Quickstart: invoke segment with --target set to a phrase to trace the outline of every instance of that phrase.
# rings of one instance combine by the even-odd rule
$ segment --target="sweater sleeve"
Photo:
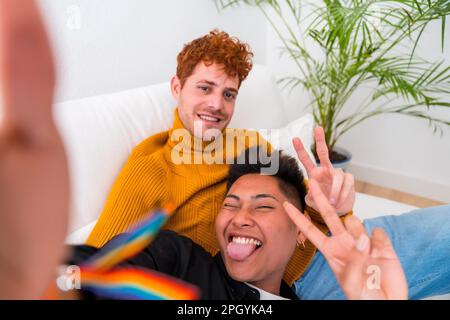
[[[166,177],[166,173],[162,164],[163,159],[158,159],[156,154],[146,155],[137,147],[131,155],[114,183],[102,212],[98,221],[85,244],[99,248],[115,236],[121,233],[129,231],[131,227],[143,219],[149,211],[164,204],[167,193],[164,181]]]

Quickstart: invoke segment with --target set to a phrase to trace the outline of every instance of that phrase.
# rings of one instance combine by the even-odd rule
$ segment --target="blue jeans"
[[[364,224],[370,235],[375,227],[383,228],[388,235],[404,269],[408,283],[409,299],[421,299],[432,296],[450,293],[450,205],[441,206],[417,210],[397,216],[383,216],[372,219],[365,220]],[[308,300],[313,299],[346,299],[323,255],[318,251],[305,272],[294,284],[296,294],[302,299]]]

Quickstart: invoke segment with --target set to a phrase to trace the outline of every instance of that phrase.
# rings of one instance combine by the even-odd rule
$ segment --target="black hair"
[[[278,153],[278,170],[270,175],[278,179],[280,189],[292,203],[303,212],[305,208],[306,187],[304,181],[304,177],[299,167],[296,159],[284,154],[280,151],[272,151]],[[227,181],[227,193],[233,184],[241,177],[248,174],[263,174],[264,169],[272,166],[272,162],[277,155],[270,154],[265,161],[261,161],[261,155],[256,146],[245,150],[239,158],[243,161],[239,161],[230,165]],[[255,157],[251,158],[251,156],[258,155]]]

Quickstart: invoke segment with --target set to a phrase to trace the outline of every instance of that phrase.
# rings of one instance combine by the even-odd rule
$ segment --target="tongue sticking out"
[[[228,254],[233,260],[242,261],[244,260],[252,254],[256,249],[256,245],[254,244],[241,244],[233,242],[229,242],[227,249]]]

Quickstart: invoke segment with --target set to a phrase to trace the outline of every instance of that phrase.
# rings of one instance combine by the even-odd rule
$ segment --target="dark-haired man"
[[[215,223],[216,236],[221,252],[213,256],[189,239],[171,231],[162,231],[152,244],[135,257],[122,264],[157,270],[197,285],[201,289],[201,299],[222,299],[245,300],[270,299],[295,299],[296,295],[288,285],[282,281],[285,269],[298,243],[306,240],[301,232],[307,232],[312,239],[317,236],[314,232],[322,233],[311,225],[301,231],[296,224],[298,212],[292,209],[303,211],[305,207],[304,199],[306,192],[302,176],[295,159],[282,155],[279,159],[279,171],[273,176],[260,174],[264,166],[259,162],[252,164],[231,164],[228,179],[228,191]],[[350,217],[345,229],[316,182],[311,185],[313,197],[326,214],[333,214],[336,219],[328,220],[333,228],[340,224],[350,244],[345,262],[335,274],[348,297],[355,299],[371,298],[388,299],[407,299],[407,285],[401,266],[387,238],[382,231],[377,231],[377,238],[372,238],[372,243],[368,236],[364,247],[357,247],[357,241],[361,235],[362,224],[355,218]],[[392,276],[385,278],[379,288],[372,290],[365,290],[364,285],[367,281],[364,271],[368,262],[379,266],[381,271]],[[87,246],[74,247],[74,255],[70,263],[82,263],[99,249]],[[371,255],[377,247],[381,256],[376,258]],[[384,262],[379,257],[388,258]],[[305,225],[302,220],[299,226]],[[289,216],[284,208],[288,208]]]

